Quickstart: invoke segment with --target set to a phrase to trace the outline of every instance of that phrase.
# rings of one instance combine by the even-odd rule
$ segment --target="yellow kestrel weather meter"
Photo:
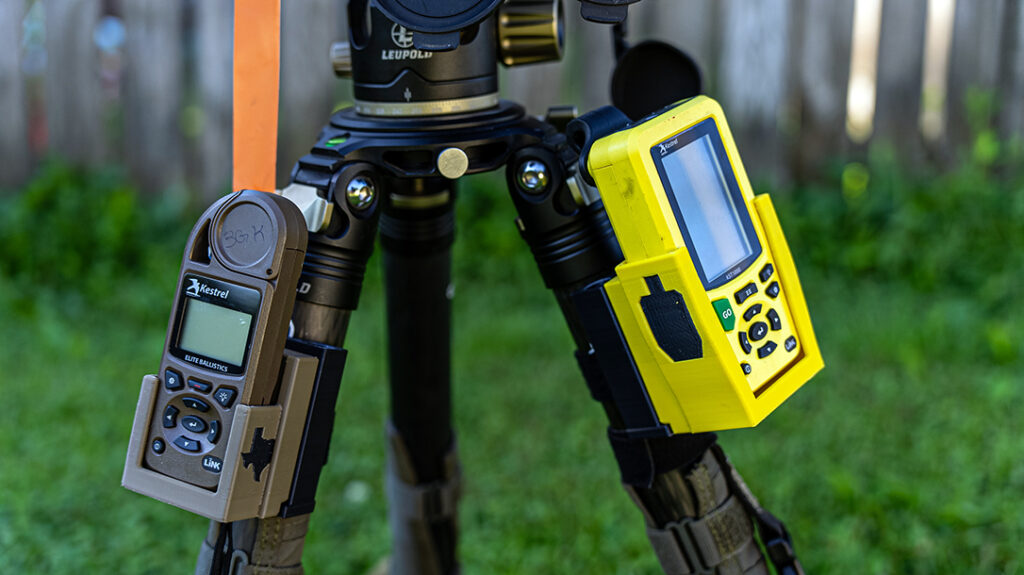
[[[797,271],[769,196],[754,196],[719,104],[700,95],[593,142],[585,160],[588,171],[597,185],[625,259],[616,269],[616,276],[603,287],[657,419],[674,433],[711,431],[756,425],[823,367]]]

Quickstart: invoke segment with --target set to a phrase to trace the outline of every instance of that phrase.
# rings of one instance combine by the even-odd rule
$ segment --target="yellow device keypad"
[[[719,291],[729,295],[715,299],[711,302],[723,327],[730,337],[730,342],[751,390],[756,391],[771,382],[772,378],[798,356],[799,343],[793,329],[788,306],[781,293],[781,287],[771,262],[767,261],[751,269],[760,269],[748,282],[745,274],[742,278],[740,289],[732,291],[731,284],[708,295],[715,298]]]

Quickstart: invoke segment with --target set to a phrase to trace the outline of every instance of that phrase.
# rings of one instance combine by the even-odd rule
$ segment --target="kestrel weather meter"
[[[699,95],[593,141],[585,160],[588,173],[596,183],[624,256],[614,278],[602,286],[645,392],[660,427],[673,433],[711,431],[756,425],[823,367],[797,271],[769,196],[754,196],[720,105],[710,98]]]
[[[317,360],[284,350],[307,240],[306,224],[300,211],[291,201],[277,195],[245,190],[220,199],[203,214],[187,242],[159,373],[145,378],[137,410],[123,483],[133,490],[219,520],[257,515],[274,477],[284,490],[293,478],[277,460],[286,425],[298,426],[300,435]],[[268,504],[267,511],[278,511]]]

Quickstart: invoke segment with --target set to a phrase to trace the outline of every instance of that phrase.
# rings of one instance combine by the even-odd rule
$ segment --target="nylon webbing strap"
[[[644,514],[648,537],[665,573],[671,575],[768,575],[768,570],[754,535],[752,521],[740,497],[730,492],[726,474],[713,454],[708,450],[685,476],[680,486],[678,502],[690,517],[664,525],[657,525],[651,513],[644,505],[635,487],[626,484],[627,491]]]
[[[441,560],[438,556],[436,543],[431,532],[431,525],[443,520],[457,521],[458,502],[461,494],[461,470],[454,441],[444,459],[445,479],[429,483],[419,483],[407,446],[395,427],[389,422],[386,427],[388,439],[388,452],[386,474],[386,488],[389,507],[388,514],[393,536],[393,550],[388,572],[392,575],[442,575]]]
[[[791,538],[783,522],[763,508],[735,469],[722,449],[716,444],[711,450],[724,471],[731,490],[735,493],[749,513],[753,516],[758,528],[759,534],[769,558],[779,575],[805,575],[793,548]]]
[[[252,548],[251,565],[239,575],[302,575],[301,559],[305,536],[308,530],[309,514],[286,519],[277,517],[260,520],[257,529],[255,542]]]
[[[228,524],[212,523],[197,560],[196,575],[304,575],[301,561],[305,536],[308,530],[309,514],[288,518],[249,519]]]
[[[236,0],[234,19],[233,110],[233,190],[249,189],[271,192],[275,191],[280,55],[280,0]]]
[[[389,503],[399,515],[407,519],[430,521],[454,516],[457,512],[457,507],[461,492],[461,468],[458,461],[457,448],[454,442],[445,457],[446,479],[438,481],[422,484],[417,481],[409,452],[403,440],[390,421],[385,428],[388,436],[387,488]]]
[[[407,519],[412,519],[430,522],[455,515],[460,492],[459,478],[444,482],[439,482],[423,485],[409,485],[396,478],[394,474],[389,474],[389,479],[394,478],[387,486],[389,503],[397,508],[398,512]]]
[[[754,538],[749,518],[741,503],[734,497],[730,497],[724,505],[702,519],[671,523],[660,529],[648,528],[648,536],[666,573],[685,575],[703,573],[713,573],[719,575],[742,575],[764,560]]]

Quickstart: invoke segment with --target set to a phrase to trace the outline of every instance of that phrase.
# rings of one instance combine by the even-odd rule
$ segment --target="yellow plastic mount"
[[[762,195],[755,198],[720,106],[714,100],[701,96],[686,101],[660,115],[594,142],[588,160],[588,169],[594,177],[625,258],[605,288],[659,420],[677,433],[692,433],[755,426],[824,366],[793,259],[769,196]],[[653,147],[711,117],[716,124],[762,250],[756,260],[726,284],[707,291],[696,270],[650,152]],[[639,301],[651,293],[645,278],[658,276],[665,290],[680,293],[702,343],[702,358],[675,361],[658,345]],[[763,341],[750,342],[750,351],[744,350],[738,335],[764,319],[766,308],[777,312],[781,328],[772,330]],[[728,332],[711,302],[726,299],[736,323]],[[740,305],[734,294],[752,282],[759,290]],[[767,357],[759,358],[757,348],[772,340],[779,347]],[[748,320],[743,318],[744,312],[760,303],[762,312]],[[758,276],[768,263],[776,270],[766,282]],[[797,342],[793,349],[786,350],[783,343],[791,334]],[[766,288],[777,281],[780,292],[773,298]]]

